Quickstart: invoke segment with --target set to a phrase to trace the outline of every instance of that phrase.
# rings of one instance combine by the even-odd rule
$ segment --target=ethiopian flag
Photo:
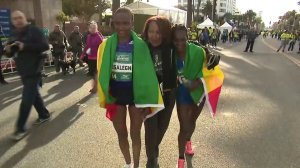
[[[208,107],[211,112],[212,116],[215,116],[218,102],[220,93],[224,78],[224,75],[222,71],[218,65],[214,69],[208,70],[206,65],[207,63],[205,56],[206,55],[204,49],[191,43],[187,43],[187,55],[189,55],[185,58],[185,62],[183,72],[184,77],[190,80],[194,80],[198,78],[202,79],[203,86],[193,91],[190,92],[191,96],[196,104],[200,104],[204,97],[206,97],[206,103]],[[203,63],[202,65],[200,64]]]
[[[156,74],[154,68],[149,49],[145,42],[140,38],[133,32],[131,32],[131,36],[133,40],[133,59],[132,63],[133,67],[132,73],[134,101],[135,106],[138,108],[149,108],[149,114],[145,117],[148,118],[154,115],[158,112],[164,109],[164,105]],[[112,120],[116,112],[117,106],[115,103],[115,98],[111,96],[109,87],[110,83],[111,76],[113,63],[115,59],[118,42],[118,38],[116,33],[107,39],[103,41],[99,47],[98,52],[97,66],[98,74],[98,91],[99,101],[100,107],[107,109],[107,117]]]

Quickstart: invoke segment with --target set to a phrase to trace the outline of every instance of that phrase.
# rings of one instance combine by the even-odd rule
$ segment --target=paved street
[[[235,45],[223,45],[221,66],[225,74],[225,79],[216,118],[212,119],[206,106],[197,122],[197,127],[192,139],[196,154],[192,158],[188,158],[189,167],[201,168],[300,168],[300,162],[300,70],[300,55],[293,53],[275,53],[280,41],[268,38],[262,41],[259,36],[254,47],[254,53],[244,53],[245,42]],[[106,119],[104,111],[98,107],[96,95],[90,95],[88,91],[90,86],[89,78],[85,76],[85,69],[79,69],[75,75],[70,74],[64,77],[59,74],[55,74],[51,68],[46,70],[52,73],[45,79],[45,83],[41,91],[46,104],[52,115],[51,121],[39,126],[32,126],[33,121],[38,117],[33,108],[28,124],[31,134],[16,144],[8,138],[14,130],[15,121],[18,114],[22,88],[18,77],[11,75],[7,77],[9,85],[0,85],[0,168],[96,168],[120,168],[125,164],[118,146],[116,134],[110,121]],[[159,162],[161,168],[175,168],[178,156],[177,143],[177,135],[179,131],[179,126],[175,108],[170,125],[161,146]],[[140,166],[144,167],[146,161],[145,150],[143,145]],[[298,44],[295,48],[298,52]]]

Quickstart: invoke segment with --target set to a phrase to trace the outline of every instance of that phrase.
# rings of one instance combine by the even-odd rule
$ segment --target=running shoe
[[[192,146],[192,142],[191,141],[187,141],[186,146],[185,154],[190,155],[194,155],[194,152]]]
[[[185,168],[185,160],[183,159],[178,159],[177,168]]]

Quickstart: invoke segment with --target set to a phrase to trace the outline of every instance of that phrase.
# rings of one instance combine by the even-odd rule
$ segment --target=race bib
[[[132,81],[132,53],[126,52],[117,52],[116,55],[115,61],[114,61],[112,69],[112,79],[116,81],[124,81],[122,82],[128,81]]]

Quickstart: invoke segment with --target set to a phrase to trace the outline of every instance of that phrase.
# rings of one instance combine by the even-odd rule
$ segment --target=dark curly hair
[[[184,25],[180,24],[175,24],[172,28],[172,38],[174,39],[176,31],[184,31],[186,33],[186,37],[188,37],[188,31],[186,27]]]
[[[134,15],[130,8],[126,7],[121,7],[119,8],[114,12],[113,17],[117,14],[120,13],[125,13],[130,15],[133,22],[134,20]]]
[[[161,16],[153,16],[149,18],[145,23],[143,32],[141,36],[145,41],[148,41],[148,33],[149,27],[151,22],[156,22],[157,26],[158,25],[160,33],[161,33],[162,39],[162,43],[165,44],[171,44],[171,24],[169,20],[165,17]]]

